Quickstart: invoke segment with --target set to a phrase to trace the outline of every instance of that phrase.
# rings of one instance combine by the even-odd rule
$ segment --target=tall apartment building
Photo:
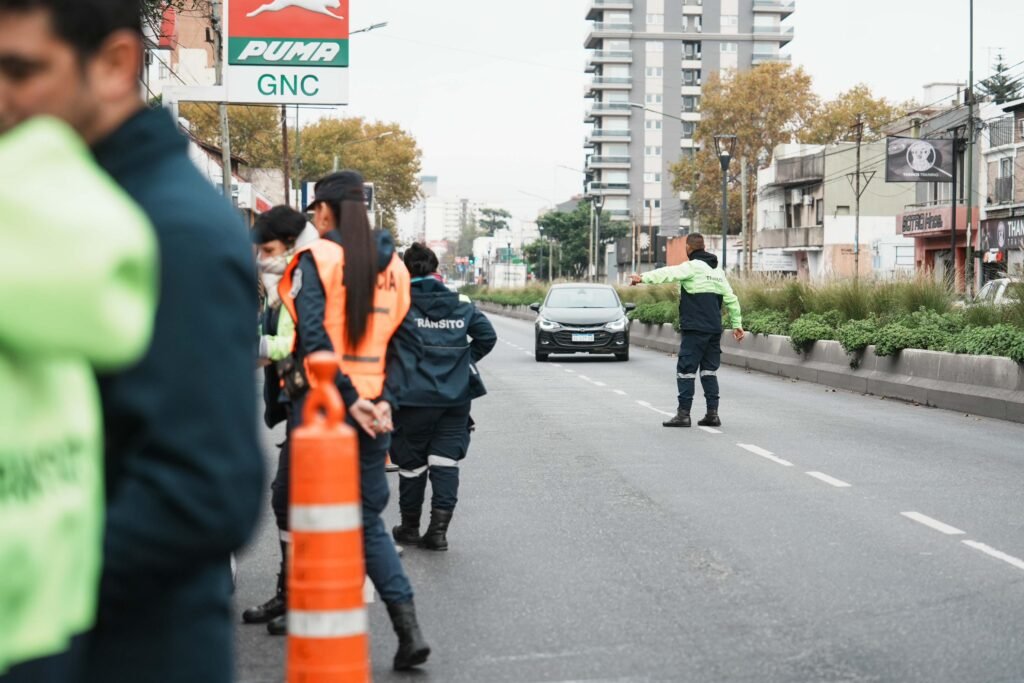
[[[792,58],[779,50],[793,39],[793,29],[781,23],[795,11],[795,0],[591,0],[586,18],[591,23],[584,43],[589,52],[585,70],[595,75],[585,88],[585,97],[591,99],[585,119],[594,126],[584,144],[590,150],[586,169],[594,175],[588,192],[604,196],[603,210],[616,220],[635,219],[643,225],[657,225],[661,235],[677,235],[690,227],[689,194],[673,192],[669,168],[683,156],[696,154],[695,127],[699,120],[701,86],[707,74],[725,69],[740,70],[771,61],[788,61]]]

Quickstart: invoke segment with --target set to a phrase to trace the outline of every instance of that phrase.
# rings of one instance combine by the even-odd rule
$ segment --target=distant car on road
[[[1006,305],[1018,302],[1021,291],[1024,287],[1020,279],[1011,277],[992,280],[985,284],[971,303],[975,305]]]
[[[623,304],[614,288],[607,285],[581,283],[555,285],[550,289],[544,302],[531,304],[530,308],[539,314],[535,324],[535,358],[537,362],[545,362],[551,354],[572,354],[576,353],[599,354],[614,354],[617,360],[625,361],[629,360],[629,322],[625,313],[636,308],[634,303]]]

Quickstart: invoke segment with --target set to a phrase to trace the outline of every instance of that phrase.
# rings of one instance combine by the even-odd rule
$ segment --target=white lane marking
[[[552,367],[561,368],[562,368],[562,364],[552,363]]]
[[[784,466],[789,467],[793,466],[792,463],[776,456],[772,453],[755,445],[745,444],[736,444],[741,448],[756,455],[760,456]]]
[[[606,385],[605,383],[598,381],[592,381],[592,383],[596,386],[601,387],[605,387]]]
[[[918,512],[909,511],[907,512],[902,512],[901,515],[935,530],[947,535],[962,535],[966,533],[961,530]]]
[[[628,396],[628,394],[624,391],[617,389],[614,390],[614,394],[615,393],[622,396]]]
[[[715,434],[722,434],[722,431],[711,427],[703,426],[699,426],[699,430],[700,429],[708,433]]]
[[[649,409],[664,416],[671,417],[675,414],[660,410],[656,408],[647,401],[641,401],[639,400],[635,402],[641,406]]]
[[[983,543],[969,540],[961,542],[968,546],[984,553],[990,556],[1003,561],[1019,569],[1024,570],[1024,561],[1016,557],[1006,554]]]
[[[575,373],[575,370],[567,368],[564,368],[564,371],[568,373]]]
[[[579,374],[579,378],[585,381],[592,381],[589,377],[581,374],[580,376]]]
[[[820,472],[810,471],[805,473],[810,476],[826,483],[834,487],[843,488],[851,487],[852,485],[848,483]]]

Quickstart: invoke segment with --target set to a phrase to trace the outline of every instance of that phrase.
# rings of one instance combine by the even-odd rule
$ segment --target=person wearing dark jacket
[[[678,283],[680,287],[679,319],[682,338],[677,364],[678,407],[676,415],[662,423],[666,427],[691,427],[690,415],[698,370],[707,406],[706,416],[697,423],[701,426],[716,427],[721,426],[719,415],[719,387],[717,375],[721,359],[722,312],[723,303],[728,311],[734,337],[739,342],[744,338],[740,305],[725,275],[718,266],[718,257],[704,250],[704,237],[696,232],[687,236],[686,249],[689,260],[679,265],[654,270],[631,278],[631,284],[655,284]]]
[[[296,323],[295,355],[301,366],[312,352],[333,351],[339,364],[334,381],[347,408],[347,418],[358,433],[364,555],[367,573],[384,602],[399,642],[393,665],[399,671],[425,663],[431,651],[419,628],[412,587],[380,516],[390,498],[384,463],[391,442],[392,416],[398,406],[401,386],[391,378],[397,359],[392,347],[407,327],[410,302],[408,270],[395,253],[390,233],[372,233],[365,206],[363,177],[352,170],[329,174],[314,186],[315,197],[306,211],[314,211],[313,222],[323,239],[304,249],[285,273],[278,292]],[[304,396],[293,397],[295,418],[301,421]],[[320,628],[302,635],[324,635]]]
[[[166,111],[144,107],[137,78],[143,67],[143,40],[138,0],[0,0],[0,52],[4,69],[17,62],[19,78],[1,75],[0,128],[33,115],[50,114],[66,120],[91,147],[98,163],[142,209],[154,227],[159,251],[159,293],[152,343],[139,362],[126,370],[99,376],[100,401],[104,415],[106,515],[97,622],[84,641],[84,680],[99,683],[226,683],[233,678],[230,555],[247,541],[258,519],[263,485],[263,460],[257,440],[254,323],[257,307],[253,258],[246,229],[237,213],[199,172],[188,156],[188,142]]]
[[[491,322],[470,302],[447,289],[437,274],[438,260],[433,251],[416,242],[405,251],[404,259],[412,277],[412,306],[410,312],[422,341],[421,359],[405,353],[406,384],[399,401],[391,459],[399,466],[401,524],[392,530],[396,542],[441,551],[448,550],[447,532],[458,499],[459,467],[468,450],[471,426],[470,409],[472,400],[486,394],[475,365],[496,345],[497,337]],[[423,537],[418,533],[428,477],[432,487],[431,520]]]

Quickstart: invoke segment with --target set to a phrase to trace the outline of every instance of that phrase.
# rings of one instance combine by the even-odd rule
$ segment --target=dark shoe
[[[414,603],[411,599],[410,601],[398,604],[388,604],[387,608],[393,627],[398,638],[398,649],[394,658],[394,670],[406,670],[426,662],[431,651],[429,646],[425,641],[418,625]]]
[[[710,408],[704,418],[698,421],[698,426],[716,427],[720,427],[722,423],[721,422],[717,410],[710,410]]]
[[[663,422],[663,427],[682,427],[687,428],[691,427],[691,419],[689,411],[679,410],[675,416],[668,420]]]
[[[414,546],[419,545],[421,541],[421,536],[419,531],[421,512],[409,512],[401,511],[401,525],[393,527],[392,534],[396,543]]]
[[[287,636],[287,614],[282,614],[267,623],[267,630],[270,635],[277,636]]]
[[[448,550],[448,544],[446,536],[447,530],[453,515],[453,510],[443,510],[434,508],[431,512],[431,519],[427,529],[422,538],[421,547],[431,550],[440,551],[444,551]]]
[[[242,617],[244,623],[251,624],[266,623],[284,614],[286,610],[286,602],[283,593],[279,593],[263,604],[244,610]]]

